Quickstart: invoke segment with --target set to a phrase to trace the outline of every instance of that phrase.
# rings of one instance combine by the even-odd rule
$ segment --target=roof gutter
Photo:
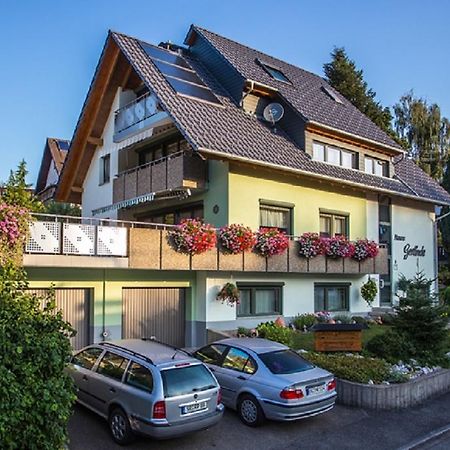
[[[251,159],[245,157],[237,156],[201,147],[197,147],[197,151],[230,160],[248,163],[250,162],[260,166],[280,171],[280,170],[299,175],[303,175],[309,177],[321,179],[334,183],[338,182],[347,185],[361,189],[366,189],[387,194],[398,196],[409,199],[418,200],[435,205],[450,205],[450,202],[446,203],[417,196],[394,192],[389,190],[365,185],[340,179],[338,180],[330,176],[317,174],[303,170],[286,167],[285,166],[281,167],[275,164]],[[401,181],[397,178],[400,183]]]

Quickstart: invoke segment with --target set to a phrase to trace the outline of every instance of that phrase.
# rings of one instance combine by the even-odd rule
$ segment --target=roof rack
[[[109,342],[104,341],[99,343],[99,345],[109,347],[107,346],[118,349],[122,351],[141,358],[153,365],[155,365],[151,358],[142,354],[126,348],[122,346]]]
[[[158,340],[153,336],[149,337],[151,338],[143,337],[141,337],[141,340],[155,342],[159,344],[164,345],[173,349],[176,351],[174,355],[173,354],[172,358],[173,360],[177,352],[181,352],[189,356],[189,357],[193,357],[192,356],[190,353],[183,349],[175,346]]]

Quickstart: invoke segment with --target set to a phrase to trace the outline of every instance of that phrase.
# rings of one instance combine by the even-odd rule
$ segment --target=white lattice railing
[[[30,231],[25,250],[26,253],[39,254],[61,254],[74,255],[105,256],[126,257],[128,253],[127,245],[128,239],[128,229],[124,227],[86,224],[87,223],[65,223],[59,220],[52,221],[37,221],[30,223]]]

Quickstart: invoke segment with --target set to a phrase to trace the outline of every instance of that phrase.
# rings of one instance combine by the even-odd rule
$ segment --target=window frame
[[[100,157],[100,162],[99,185],[101,186],[110,183],[111,179],[111,154],[109,153]]]
[[[312,155],[314,161],[322,162],[347,169],[358,170],[358,152],[342,147],[333,144],[329,144],[319,141],[313,140]],[[329,161],[328,154],[330,148],[334,150],[339,150],[339,165]],[[314,145],[323,146],[323,153],[324,159],[314,159]],[[343,153],[351,154],[352,158],[352,166],[350,167],[343,165]]]
[[[70,360],[71,365],[76,365],[81,368],[85,370],[93,371],[97,364],[101,358],[105,350],[99,347],[94,346],[92,347],[84,348],[80,350],[73,355]],[[74,363],[74,359],[80,355],[80,354],[86,352],[91,351],[93,350],[99,350],[100,352],[93,364],[90,368],[83,366]]]
[[[154,376],[152,371],[147,367],[141,363],[137,361],[129,360],[124,374],[122,380],[123,378],[123,383],[131,387],[147,393],[153,393],[155,384]],[[147,389],[146,388],[129,382],[130,371],[132,367],[134,364],[138,365],[144,369],[147,370],[151,377],[152,382],[152,386],[151,390]]]
[[[324,311],[322,310],[333,312],[350,312],[350,291],[351,283],[344,283],[322,282],[318,282],[314,284],[314,308],[315,312]],[[343,288],[345,289],[344,304],[344,309],[329,309],[328,298],[328,290],[335,289],[341,289]],[[316,289],[319,288],[324,288],[324,308],[317,308]]]
[[[335,219],[337,218],[345,220],[345,232],[344,236],[349,238],[350,232],[350,214],[345,212],[335,211],[331,211],[323,209],[319,209],[319,235],[322,237],[336,237],[335,228]],[[320,224],[320,220],[322,216],[331,218],[330,236],[325,236],[322,232]]]
[[[265,225],[261,225],[261,208],[272,208],[285,209],[289,216],[288,219],[288,228],[286,231],[286,235],[293,235],[293,223],[294,209],[295,205],[290,203],[282,202],[276,202],[268,200],[260,199],[259,202],[259,210],[258,208],[259,216],[259,229],[264,228],[275,228]]]
[[[268,73],[271,78],[277,81],[291,85],[293,84],[283,71],[282,69],[272,64],[271,64],[259,59],[257,59],[258,62],[265,71],[267,73]],[[282,77],[281,79],[278,77],[274,76],[272,72],[270,71],[274,71],[279,73]]]
[[[259,367],[257,362],[253,356],[247,351],[243,349],[236,347],[227,345],[226,347],[227,347],[223,354],[220,366],[221,368],[248,375],[250,376],[255,374],[258,370]],[[228,355],[232,350],[236,350],[240,352],[245,353],[248,357],[242,369],[242,370],[237,369],[237,368],[226,367],[225,368],[224,363]],[[245,371],[245,369],[249,361],[251,361],[251,362],[255,368],[255,370],[251,373]]]
[[[364,173],[380,177],[389,178],[389,161],[371,156],[372,155],[364,155]],[[375,168],[377,163],[378,164],[379,164],[382,163],[382,174],[377,174]],[[372,171],[370,172],[366,170],[366,163],[367,161],[371,161],[372,169]]]
[[[238,281],[237,286],[239,290],[250,290],[250,314],[239,313],[239,304],[236,311],[237,318],[246,318],[257,317],[272,316],[283,315],[283,288],[285,284],[284,282],[266,282],[268,283],[261,282],[257,283],[239,282]],[[275,290],[275,294],[276,296],[275,300],[278,311],[259,313],[255,313],[256,307],[256,291],[261,290],[266,290],[271,289]]]
[[[109,379],[114,380],[118,382],[123,382],[129,366],[132,360],[128,357],[121,355],[110,350],[105,350],[100,359],[97,360],[95,371],[98,375],[101,375]],[[104,359],[108,354],[118,357],[123,359],[125,363],[124,368],[122,374],[120,378],[116,378],[106,373],[100,371],[100,365]],[[123,366],[121,364],[119,367]]]

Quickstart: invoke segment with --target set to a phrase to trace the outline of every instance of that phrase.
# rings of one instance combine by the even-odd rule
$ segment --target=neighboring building
[[[36,184],[35,193],[42,202],[46,202],[54,199],[54,195],[59,179],[70,145],[70,141],[56,138],[47,138]]]
[[[58,227],[55,221],[37,225],[25,259],[33,288],[41,289],[53,280],[69,317],[81,331],[79,345],[90,340],[138,336],[151,334],[174,343],[192,345],[204,343],[207,329],[234,329],[240,326],[252,326],[283,314],[288,319],[300,313],[326,309],[334,312],[363,313],[371,310],[360,297],[360,288],[369,274],[379,280],[380,294],[374,305],[392,305],[398,275],[412,276],[419,268],[429,277],[436,276],[435,205],[450,205],[450,195],[406,157],[402,148],[320,77],[193,25],[187,35],[184,47],[166,43],[155,46],[118,33],[109,33],[79,120],[56,192],[57,201],[81,203],[84,217],[93,217],[92,221]],[[217,227],[238,222],[254,228],[277,227],[296,237],[306,232],[377,240],[383,247],[377,259],[366,264],[350,265],[321,258],[307,263],[296,255],[294,240],[287,255],[270,261],[250,254],[226,257],[216,250],[201,258],[178,254],[166,244],[166,233],[142,222],[172,225],[187,217],[200,217]],[[235,309],[214,300],[218,289],[231,278],[242,290],[241,304]],[[263,110],[274,102],[273,115],[284,109],[284,116],[274,124]],[[137,221],[124,227],[114,220]]]

